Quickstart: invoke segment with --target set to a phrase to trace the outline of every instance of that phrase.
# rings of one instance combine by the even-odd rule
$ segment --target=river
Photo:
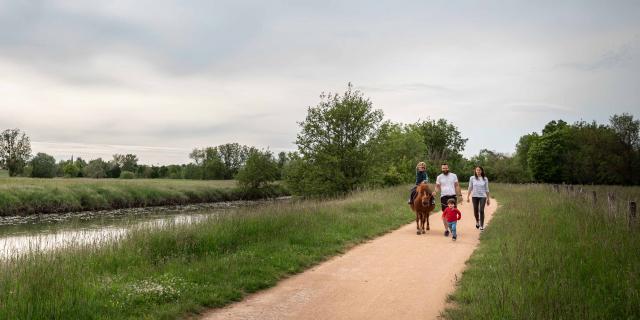
[[[168,224],[185,224],[196,223],[214,215],[220,214],[236,208],[248,206],[255,206],[268,200],[261,201],[241,201],[197,204],[188,205],[122,209],[116,210],[92,211],[74,213],[0,217],[0,259],[5,259],[36,251],[48,251],[69,246],[84,245],[98,245],[110,241],[116,241],[135,228],[159,228]],[[282,197],[272,201],[286,201],[288,197]]]

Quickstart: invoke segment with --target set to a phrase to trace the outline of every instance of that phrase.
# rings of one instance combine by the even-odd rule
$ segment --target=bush
[[[133,179],[135,178],[135,174],[133,172],[129,171],[122,171],[119,178],[122,179]]]
[[[384,174],[383,177],[383,182],[385,186],[393,186],[398,185],[402,183],[402,176],[398,171],[396,167],[392,165],[388,169]]]

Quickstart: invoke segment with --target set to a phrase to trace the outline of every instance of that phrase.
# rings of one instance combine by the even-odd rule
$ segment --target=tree
[[[625,182],[628,184],[640,184],[640,120],[634,120],[632,114],[624,113],[621,115],[615,115],[610,118],[610,124],[613,130],[625,147],[623,153],[624,162],[627,164],[624,169],[625,175]]]
[[[80,170],[73,162],[70,161],[65,164],[64,163],[63,170],[64,176],[67,177],[72,178],[77,177]]]
[[[113,160],[115,164],[119,167],[121,171],[124,171],[135,172],[137,168],[138,164],[138,159],[136,155],[134,154],[128,154],[124,155],[120,154],[114,154],[113,156]]]
[[[104,178],[107,176],[106,173],[109,165],[100,158],[96,159],[92,160],[83,168],[83,176],[91,178]]]
[[[82,159],[81,157],[77,157],[74,163],[77,168],[78,168],[78,172],[77,176],[79,177],[83,177],[84,175],[84,169],[87,165],[87,162]]]
[[[305,172],[305,186],[310,187],[302,192],[306,194],[319,193],[337,194],[350,191],[356,186],[365,183],[370,161],[367,145],[371,137],[375,136],[383,116],[382,110],[373,110],[371,101],[365,97],[349,83],[347,89],[343,95],[333,94],[322,94],[320,103],[315,107],[309,107],[305,121],[299,123],[301,130],[297,137],[296,142],[299,151],[308,168]]]
[[[244,166],[237,173],[236,178],[241,187],[245,189],[258,189],[266,186],[277,179],[278,175],[278,165],[269,151],[260,151],[256,149],[252,149],[249,153]]]
[[[623,115],[613,115],[610,119],[610,124],[615,133],[617,134],[620,139],[628,148],[632,149],[636,149],[640,148],[640,120],[634,120],[632,115],[625,113],[621,114]]]
[[[537,181],[551,183],[567,182],[566,170],[563,168],[567,165],[566,156],[569,145],[565,130],[549,130],[538,139],[534,141],[529,150],[527,161],[533,177]]]
[[[237,143],[227,143],[217,147],[217,151],[224,166],[224,179],[232,179],[247,159],[251,148],[246,146],[242,146]]]
[[[370,158],[371,162],[368,181],[372,184],[377,185],[389,185],[412,181],[415,177],[415,169],[417,162],[422,161],[425,153],[425,147],[422,136],[418,130],[414,130],[412,126],[386,121],[381,125],[377,135],[369,142]],[[430,178],[435,178],[433,174],[434,170],[433,166],[428,167]]]
[[[452,170],[459,170],[463,161],[461,153],[464,149],[468,139],[463,138],[460,132],[456,126],[444,119],[432,120],[434,119],[428,119],[414,124],[411,126],[422,135],[423,141],[426,148],[425,156],[428,161],[436,166],[444,162],[448,162]]]
[[[7,169],[11,177],[21,173],[22,170],[31,156],[31,150],[30,141],[26,134],[18,129],[6,129],[0,135],[0,167]]]
[[[277,166],[278,164],[278,175],[277,180],[281,180],[283,177],[283,171],[286,164],[288,160],[287,155],[285,152],[280,152],[278,155]]]
[[[517,143],[516,148],[515,161],[519,164],[522,169],[525,176],[525,181],[532,179],[532,175],[529,169],[528,160],[528,156],[529,150],[531,146],[540,136],[535,132],[532,133],[522,136]]]
[[[45,153],[39,153],[31,160],[30,164],[32,168],[32,177],[43,178],[53,178],[56,174],[57,169],[56,162],[53,156],[51,156]]]

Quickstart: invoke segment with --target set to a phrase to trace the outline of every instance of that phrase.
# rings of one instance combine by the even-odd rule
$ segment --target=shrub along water
[[[496,185],[492,187],[492,193],[498,196],[501,206],[494,216],[487,230],[482,234],[480,246],[471,257],[456,292],[450,298],[454,304],[443,314],[450,319],[640,319],[640,232],[629,232],[625,212],[622,205],[617,215],[608,215],[605,204],[594,206],[589,198],[571,197],[567,195],[554,193],[549,186]],[[614,187],[620,199],[640,199],[640,188]],[[606,198],[608,187],[596,187],[602,200]]]
[[[238,188],[235,181],[200,181],[148,179],[125,180],[79,179],[49,179],[5,178],[0,180],[0,215],[24,215],[36,213],[70,212],[75,211],[111,209],[165,205],[254,199],[286,195],[287,191],[279,185],[273,185],[257,190],[243,190]]]
[[[362,241],[372,238],[411,221],[413,217],[405,202],[407,186],[390,189],[358,192],[342,199],[271,204],[261,208],[242,209],[192,225],[167,226],[161,230],[137,229],[122,240],[98,247],[70,248],[51,253],[33,253],[0,263],[0,319],[43,318],[78,319],[132,318],[167,319],[200,311],[207,307],[218,307],[240,299],[247,294],[273,285],[280,279],[290,274],[299,272]]]

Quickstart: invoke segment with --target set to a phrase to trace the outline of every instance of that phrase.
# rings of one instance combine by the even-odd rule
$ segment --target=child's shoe
[[[445,230],[444,235],[446,237],[450,236],[449,235],[449,230]]]
[[[457,237],[458,236],[452,236],[452,240],[455,241],[456,241]]]

